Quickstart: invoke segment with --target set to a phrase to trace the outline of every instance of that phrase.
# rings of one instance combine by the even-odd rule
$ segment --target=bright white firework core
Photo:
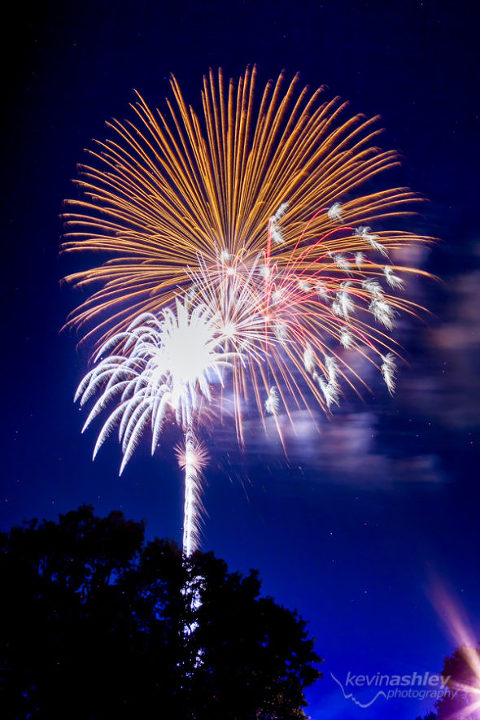
[[[206,321],[201,321],[196,324],[180,324],[172,329],[164,344],[164,350],[162,360],[162,365],[170,370],[174,384],[181,394],[183,386],[195,383],[211,366],[212,362],[210,345],[211,337],[211,332]]]

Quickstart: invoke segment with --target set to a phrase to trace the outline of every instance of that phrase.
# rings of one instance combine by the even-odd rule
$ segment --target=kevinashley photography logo
[[[332,678],[338,685],[342,692],[345,699],[350,701],[361,708],[368,708],[381,697],[387,700],[395,698],[410,698],[418,700],[430,699],[437,700],[446,695],[455,696],[457,691],[452,690],[447,686],[451,676],[442,676],[437,673],[424,672],[399,675],[395,674],[384,674],[376,673],[372,675],[355,674],[349,671],[343,681],[337,678],[334,674],[330,673]]]

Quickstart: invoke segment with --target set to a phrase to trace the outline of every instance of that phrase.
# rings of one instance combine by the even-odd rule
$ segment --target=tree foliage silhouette
[[[465,645],[458,647],[451,656],[445,657],[443,669],[441,674],[445,685],[445,691],[435,704],[436,713],[432,711],[423,720],[451,720],[455,718],[459,720],[467,720],[480,717],[478,702],[480,690],[480,680],[477,667],[480,662],[480,643],[478,648],[469,647],[467,653]],[[475,659],[475,655],[479,657],[477,662]],[[417,720],[421,720],[420,716]]]
[[[144,543],[144,524],[126,520],[121,512],[113,512],[106,518],[95,517],[92,507],[83,506],[60,517],[59,522],[35,520],[0,536],[0,570],[2,582],[0,609],[0,714],[3,720],[44,719],[96,720],[151,717],[197,720],[263,720],[305,718],[303,690],[321,675],[315,666],[319,661],[301,617],[260,594],[260,582],[255,571],[246,576],[228,572],[226,564],[211,553],[195,553],[186,563],[175,543],[158,539]]]
[[[466,653],[466,646],[459,646],[451,656],[445,658],[442,674],[448,690],[435,704],[438,720],[446,720],[455,716],[463,719],[480,717],[478,704],[480,689],[480,678],[478,674],[478,667],[480,663],[480,648],[469,648]],[[478,659],[474,660],[476,655]]]

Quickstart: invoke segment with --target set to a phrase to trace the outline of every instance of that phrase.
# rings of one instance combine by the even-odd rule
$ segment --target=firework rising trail
[[[208,454],[206,450],[198,441],[191,425],[186,429],[184,446],[176,446],[176,453],[180,467],[185,471],[184,525],[183,534],[183,552],[188,557],[199,545],[199,523],[201,516],[201,488],[202,472],[208,460]]]

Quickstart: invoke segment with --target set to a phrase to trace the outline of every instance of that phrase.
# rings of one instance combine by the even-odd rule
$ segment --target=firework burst
[[[407,188],[397,187],[362,193],[362,186],[399,163],[396,152],[377,148],[378,118],[348,115],[346,102],[323,99],[323,90],[300,88],[297,76],[288,84],[282,74],[256,97],[256,71],[248,69],[238,82],[225,83],[221,71],[204,79],[201,116],[186,104],[176,80],[172,78],[173,100],[167,100],[167,112],[152,111],[140,96],[132,106],[136,121],[109,122],[113,137],[95,145],[77,183],[82,197],[67,202],[65,253],[101,252],[104,263],[67,276],[68,283],[92,292],[67,321],[106,356],[86,377],[78,392],[83,401],[101,392],[86,425],[111,401],[119,402],[102,429],[97,448],[118,421],[124,468],[145,428],[151,423],[153,451],[168,407],[186,432],[185,458],[199,457],[191,419],[201,417],[199,402],[216,411],[223,408],[223,368],[228,364],[228,395],[232,398],[238,439],[244,443],[244,415],[253,404],[266,428],[266,415],[271,415],[279,432],[282,413],[293,422],[295,409],[321,407],[327,414],[338,404],[345,385],[359,392],[366,384],[351,361],[355,353],[375,365],[392,394],[395,384],[397,345],[391,336],[399,313],[418,314],[419,306],[399,294],[408,287],[408,277],[428,274],[397,262],[406,246],[431,240],[392,226],[413,213],[421,200]],[[211,403],[211,370],[221,378],[218,403]],[[191,495],[194,499],[200,470],[191,461]],[[147,317],[150,331],[141,325]]]
[[[112,120],[108,125],[114,135],[88,152],[91,162],[80,167],[81,176],[77,183],[83,199],[67,201],[65,253],[102,252],[111,258],[101,265],[69,275],[66,279],[76,287],[93,288],[93,294],[73,313],[69,323],[80,328],[85,338],[92,334],[98,342],[126,328],[137,314],[158,311],[169,304],[179,288],[190,289],[192,272],[198,271],[201,258],[211,268],[222,258],[253,264],[262,252],[270,263],[308,275],[330,257],[332,268],[341,269],[341,255],[373,251],[376,256],[359,264],[364,273],[385,273],[379,260],[405,244],[427,240],[404,231],[384,229],[385,221],[410,214],[420,199],[407,188],[392,188],[362,195],[357,192],[361,185],[399,163],[395,151],[380,151],[375,143],[379,134],[378,119],[347,115],[347,104],[336,98],[324,102],[322,88],[314,92],[300,88],[298,76],[288,84],[282,74],[264,88],[258,104],[255,95],[256,70],[247,70],[238,82],[225,83],[221,71],[205,78],[202,95],[203,117],[198,116],[186,103],[176,80],[172,77],[173,101],[167,100],[167,114],[151,110],[140,96],[133,107],[137,122]]]
[[[207,454],[196,438],[193,427],[194,421],[201,418],[201,402],[212,400],[212,385],[223,383],[222,374],[233,354],[224,352],[222,347],[224,339],[217,331],[218,321],[203,304],[191,307],[190,303],[176,300],[174,313],[170,308],[165,309],[160,319],[150,314],[144,314],[135,320],[126,331],[108,340],[98,354],[96,364],[80,383],[75,396],[82,406],[94,396],[98,396],[86,420],[83,430],[87,429],[93,420],[110,406],[114,407],[100,431],[93,453],[94,457],[113,429],[117,427],[123,455],[120,471],[121,475],[145,431],[151,433],[151,451],[153,455],[158,444],[164,424],[170,414],[185,432],[185,445],[183,451],[177,448],[179,463],[185,473],[184,550],[188,556],[196,546],[200,513],[199,504],[201,472],[207,460]],[[110,354],[111,349],[121,345],[124,352]]]

